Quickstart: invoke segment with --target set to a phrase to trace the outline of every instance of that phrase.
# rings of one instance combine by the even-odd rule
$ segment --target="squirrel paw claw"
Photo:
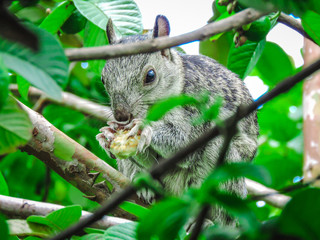
[[[139,143],[137,148],[138,152],[143,152],[147,149],[146,148],[150,146],[152,138],[152,128],[149,126],[147,126],[142,130]]]

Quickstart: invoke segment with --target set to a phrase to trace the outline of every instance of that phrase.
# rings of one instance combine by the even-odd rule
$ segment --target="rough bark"
[[[320,108],[320,73],[315,73],[304,82],[303,91],[303,117],[304,123],[303,127],[304,131],[304,181],[309,181],[316,178],[320,175]],[[320,58],[320,47],[309,40],[305,38],[304,47],[304,60],[305,62],[304,67],[308,66],[316,60]]]

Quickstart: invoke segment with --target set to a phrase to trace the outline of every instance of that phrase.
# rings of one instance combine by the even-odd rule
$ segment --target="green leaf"
[[[271,42],[267,42],[260,58],[257,63],[256,67],[264,83],[272,87],[285,78],[294,74],[295,72],[295,68],[290,58],[289,57],[280,46],[276,44]]]
[[[8,186],[5,179],[4,178],[2,173],[0,171],[0,195],[5,195],[9,196],[9,191]]]
[[[30,223],[35,223],[45,225],[50,227],[53,229],[60,231],[75,223],[79,221],[81,214],[82,208],[79,206],[67,206],[67,207],[54,211],[50,213],[46,216],[45,217],[41,216],[29,216],[26,220]]]
[[[278,228],[281,233],[289,235],[299,237],[297,238],[307,240],[316,239],[320,239],[320,230],[319,225],[317,220],[320,214],[320,208],[317,207],[320,200],[320,189],[306,189],[296,194],[288,203],[283,210],[278,223]]]
[[[271,185],[268,185],[269,187],[277,189],[292,185],[293,179],[297,176],[302,176],[303,162],[303,158],[302,154],[298,154],[295,150],[290,149],[282,143],[279,147],[269,145],[269,141],[260,146],[257,156],[254,160],[255,164],[263,166],[267,170],[271,177],[272,181]]]
[[[78,239],[79,240],[106,240],[106,239],[103,234],[93,233],[92,234],[88,234],[83,236]],[[120,240],[119,238],[116,240]]]
[[[5,105],[0,112],[0,155],[11,152],[15,151],[17,147],[21,146],[27,143],[31,137],[32,125],[27,114],[18,106],[16,101],[11,97],[9,97]]]
[[[232,71],[239,75],[240,78],[243,79],[250,74],[250,73],[255,66],[261,55],[265,45],[266,42],[267,41],[263,40],[259,42],[254,42],[248,41],[243,45],[241,47],[235,48],[234,43],[229,53],[229,57],[227,67]]]
[[[129,222],[131,223],[125,223],[113,226],[107,229],[104,234],[104,239],[113,240],[120,240],[118,239],[125,240],[136,240],[136,231],[138,223],[134,222]]]
[[[320,15],[312,11],[308,11],[304,13],[302,19],[302,25],[304,29],[311,38],[319,45],[320,45]]]
[[[46,217],[44,216],[33,215],[29,216],[26,220],[27,220],[27,222],[31,223],[35,223],[43,225],[46,225],[52,228],[56,228],[54,224],[53,226],[50,221],[46,219]]]
[[[57,157],[66,161],[72,161],[72,158],[75,152],[75,146],[66,139],[65,136],[61,136],[61,135],[54,132],[54,139],[55,137],[54,144],[54,155]]]
[[[284,12],[288,14],[292,13],[296,15],[301,17],[305,11],[310,10],[320,13],[320,2],[317,0],[306,0],[308,1],[292,0],[289,1],[285,0],[266,0],[268,1],[262,0],[239,0],[239,4],[240,3],[246,6],[255,8],[259,10],[266,11],[274,10],[275,7]]]
[[[68,1],[65,1],[62,3],[51,12],[43,21],[39,26],[41,28],[46,30],[52,34],[55,35],[67,19],[71,16],[72,12],[76,9],[72,2]]]
[[[104,234],[105,230],[93,228],[85,228],[84,231],[89,234],[94,234],[92,233],[97,234]]]
[[[8,226],[5,219],[1,214],[0,217],[0,239],[3,240],[8,240],[9,238],[9,231]]]
[[[233,35],[231,32],[227,32],[222,35],[217,37],[213,36],[214,41],[209,40],[201,41],[199,44],[199,52],[204,55],[212,58],[216,60],[225,66],[227,65],[228,57],[229,52],[232,44]]]
[[[46,238],[53,234],[53,232],[51,228],[50,227],[39,224],[28,222],[25,220],[12,219],[7,221],[8,225],[9,225],[10,233],[11,235],[24,236],[35,236],[43,238]]]
[[[44,30],[30,25],[31,24],[26,25],[38,36],[40,44],[40,50],[36,53],[15,43],[10,42],[2,39],[0,41],[0,55],[3,59],[6,66],[19,74],[32,84],[46,93],[51,97],[57,100],[61,100],[61,88],[57,85],[64,86],[67,84],[68,70],[68,61],[61,46],[53,36]]]
[[[291,100],[291,97],[296,97],[297,105],[295,106],[300,106],[299,102],[301,103],[302,89],[298,90],[296,95],[294,92],[294,88],[290,93],[290,97],[287,96],[276,98],[266,104],[262,107],[258,113],[258,119],[261,130],[261,133],[266,135],[270,138],[277,141],[282,142],[287,142],[297,136],[301,131],[298,127],[298,123],[301,122],[289,118],[290,111],[289,110],[290,106],[294,106],[294,99]],[[300,91],[301,95],[298,95]],[[301,86],[296,86],[301,88]],[[300,101],[297,101],[298,98]],[[274,124],[276,120],[276,124]]]
[[[176,198],[166,198],[166,199],[158,203],[151,208],[149,213],[145,217],[140,220],[137,231],[137,236],[139,240],[150,239],[168,240],[173,239],[177,237],[180,230],[187,222],[190,216],[196,212],[195,209],[197,209],[197,205],[191,203],[191,202]]]
[[[23,239],[26,240],[42,240],[42,239],[37,237],[31,236],[28,237]],[[17,240],[19,240],[18,238]],[[11,239],[10,238],[10,240],[11,240]]]
[[[106,36],[106,32],[100,28],[90,22],[87,22],[85,29],[84,36],[84,46],[86,47],[101,46],[107,45],[109,44]],[[93,61],[88,61],[89,65],[89,66],[96,74],[101,75],[102,71],[103,68],[106,62],[105,60],[91,60]]]
[[[142,206],[131,202],[125,201],[118,206],[127,212],[128,212],[140,218],[144,217],[149,211],[150,210]]]
[[[238,238],[239,235],[240,237],[240,230],[236,228],[228,226],[222,226],[214,225],[210,227],[203,230],[202,234],[205,238],[203,239],[209,239],[228,240],[233,240]]]
[[[24,100],[28,101],[28,95],[29,89],[31,84],[26,80],[22,77],[18,75],[16,80],[17,80],[18,89],[19,93]]]
[[[115,31],[118,36],[139,34],[142,33],[143,27],[142,28],[141,14],[136,3],[132,0],[90,0],[86,1],[80,0],[74,0],[74,3],[77,9],[90,21],[105,31],[107,22],[110,17],[113,22]]]
[[[235,178],[245,177],[261,183],[266,185],[270,185],[271,183],[271,179],[269,174],[267,170],[262,166],[255,165],[251,163],[243,162],[239,162],[237,163],[233,163],[225,164],[215,169],[211,175],[205,180],[205,183],[208,184],[217,186],[222,182],[224,182],[231,179],[237,179]]]
[[[168,112],[174,108],[180,106],[191,105],[195,105],[199,103],[199,101],[193,97],[185,95],[181,95],[179,96],[174,96],[164,100],[158,102],[151,107],[148,112],[146,118],[147,123],[152,121],[156,121],[160,119],[162,117]]]
[[[74,10],[72,14],[65,22],[61,27],[61,29],[64,33],[71,34],[75,34],[83,30],[87,22],[87,19],[76,9]]]
[[[0,55],[0,110],[1,110],[5,103],[8,97],[9,91],[9,78],[7,69],[5,65],[4,64],[2,57]]]

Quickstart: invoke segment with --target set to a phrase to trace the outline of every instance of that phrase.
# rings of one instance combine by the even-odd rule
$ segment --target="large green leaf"
[[[0,110],[1,110],[7,99],[9,92],[9,78],[7,69],[5,65],[4,64],[3,60],[0,55]]]
[[[250,73],[255,66],[261,55],[265,45],[266,42],[267,41],[263,40],[259,42],[254,42],[248,41],[243,45],[241,47],[235,48],[234,43],[229,53],[229,57],[227,67],[232,71],[239,75],[240,78],[243,79],[250,74]]]
[[[161,239],[165,240],[176,239],[180,230],[187,222],[190,216],[193,216],[197,207],[197,205],[187,201],[181,199],[175,198],[166,198],[166,199],[158,203],[152,207],[147,215],[141,219],[140,223],[138,226],[137,233],[138,239]]]
[[[298,239],[310,240],[313,239],[320,239],[320,231],[318,219],[320,215],[320,209],[318,206],[320,199],[320,189],[307,189],[296,194],[283,210],[278,223],[278,228],[281,233],[292,236],[300,237]]]
[[[16,78],[19,93],[24,100],[28,100],[28,96],[29,90],[31,84],[26,79],[19,75]]]
[[[53,36],[44,30],[30,25],[27,26],[38,36],[40,44],[40,50],[36,53],[15,43],[10,42],[2,39],[0,41],[0,55],[3,59],[6,66],[19,74],[32,84],[46,93],[51,97],[60,100],[61,98],[61,90],[58,84],[63,87],[67,84],[68,70],[68,61],[61,46]]]
[[[9,195],[8,185],[7,185],[6,181],[3,176],[1,172],[0,173],[0,195]]]
[[[84,37],[84,46],[86,47],[101,46],[108,45],[108,41],[106,36],[106,32],[89,21],[88,21],[85,28]],[[89,64],[90,69],[92,69],[96,74],[101,75],[102,70],[106,62],[105,60],[94,60],[88,62]]]
[[[0,238],[1,240],[5,240],[9,239],[9,233],[8,226],[6,222],[4,217],[1,214],[0,216]]]
[[[181,106],[190,105],[194,105],[199,104],[199,101],[193,97],[186,95],[181,95],[179,96],[174,96],[163,100],[158,102],[152,106],[149,110],[147,114],[146,119],[147,122],[156,121],[160,119],[162,117],[169,111],[176,107]]]
[[[139,218],[141,218],[146,215],[149,211],[150,210],[142,206],[128,201],[125,201],[119,205],[120,208],[138,217]]]
[[[216,60],[225,66],[227,65],[229,51],[231,46],[233,35],[231,32],[226,32],[228,33],[225,33],[221,36],[213,41],[209,40],[201,41],[199,44],[199,52],[202,54],[212,58]]]
[[[126,223],[113,226],[107,229],[104,234],[104,239],[113,240],[120,240],[118,239],[125,240],[136,240],[136,234],[137,224],[136,222],[132,222],[130,223]]]
[[[249,7],[253,7],[259,10],[265,11],[269,11],[274,9],[274,7],[278,8],[280,10],[289,14],[292,13],[296,15],[301,17],[304,13],[305,11],[310,10],[320,13],[320,2],[317,0],[308,0],[304,1],[298,0],[249,0],[239,0],[240,3],[244,5]]]
[[[267,42],[260,58],[256,66],[264,83],[272,87],[285,78],[294,74],[295,70],[293,63],[289,57],[280,46],[276,44],[271,42]]]
[[[313,40],[319,45],[320,45],[320,15],[312,11],[308,11],[303,15],[302,20],[302,25],[304,29]]]
[[[108,19],[111,18],[114,24],[115,31],[118,36],[140,34],[143,30],[141,18],[141,14],[137,5],[133,0],[89,0],[85,1],[81,0],[74,0],[74,3],[77,9],[90,21],[99,27],[103,30],[105,30]]]
[[[43,21],[39,26],[40,27],[46,30],[52,34],[56,34],[65,21],[70,17],[72,13],[75,9],[75,7],[72,2],[68,1],[66,1],[62,3],[51,12]]]
[[[17,106],[17,102],[13,98],[9,97],[6,103],[0,112],[0,155],[3,154],[15,151],[16,147],[26,144],[31,137],[32,125],[26,113],[21,109]]]
[[[75,223],[79,220],[81,216],[81,212],[82,208],[79,206],[67,206],[67,207],[60,209],[50,213],[46,216],[45,217],[41,216],[31,216],[26,219],[30,223],[35,223],[39,224],[46,225],[52,228],[60,231]]]

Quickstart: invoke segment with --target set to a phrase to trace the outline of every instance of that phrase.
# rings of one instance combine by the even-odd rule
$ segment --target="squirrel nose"
[[[120,106],[115,109],[115,113],[114,116],[117,121],[122,122],[126,122],[131,120],[133,116],[132,115],[132,114],[127,111],[123,106]]]

